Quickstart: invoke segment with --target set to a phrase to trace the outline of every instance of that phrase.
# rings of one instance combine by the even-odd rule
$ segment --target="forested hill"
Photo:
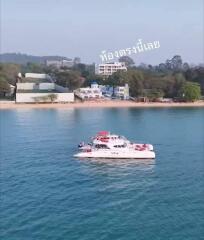
[[[23,64],[27,64],[28,62],[32,63],[36,63],[40,64],[45,63],[46,60],[60,60],[64,59],[69,60],[69,58],[61,56],[36,56],[24,54],[18,53],[2,53],[4,54],[0,54],[0,62],[3,63],[8,63]]]

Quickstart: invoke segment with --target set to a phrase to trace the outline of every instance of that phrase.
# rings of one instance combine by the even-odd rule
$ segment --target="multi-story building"
[[[60,60],[46,60],[45,62],[46,66],[52,66],[58,68],[60,68],[62,65],[62,61]]]
[[[75,60],[70,59],[56,60],[46,60],[46,65],[49,66],[54,66],[58,68],[65,67],[70,68],[74,66],[75,64],[79,64],[80,62],[80,58],[76,57],[76,58],[73,59]]]
[[[95,82],[91,84],[91,87],[80,88],[74,91],[75,95],[79,97],[80,99],[84,100],[97,99],[101,99],[105,98],[108,99],[115,98],[119,99],[128,100],[129,98],[129,88],[128,84],[126,84],[123,86],[115,86],[115,87],[103,85],[99,85]]]
[[[129,88],[128,84],[125,84],[125,86],[119,86],[115,87],[114,91],[114,95],[118,98],[125,99],[123,100],[128,100],[129,98]]]
[[[16,85],[16,103],[33,103],[54,102],[74,102],[74,93],[68,90],[70,89],[66,88],[65,88],[54,83],[49,75],[43,73],[41,74],[31,73],[27,73],[26,72],[25,77],[22,78],[22,74],[18,74],[18,81]]]
[[[73,67],[74,63],[74,61],[70,59],[71,60],[62,59],[64,60],[47,60],[46,63],[47,66],[54,66],[58,68],[65,67],[69,67],[67,68]]]
[[[102,92],[98,84],[97,83],[93,83],[92,82],[91,87],[80,88],[76,90],[75,91],[75,95],[82,99],[83,100],[98,99],[103,97],[102,94]]]
[[[96,74],[102,75],[105,76],[109,76],[118,71],[119,70],[127,71],[127,68],[124,62],[115,62],[113,63],[105,63],[96,65],[95,70]]]

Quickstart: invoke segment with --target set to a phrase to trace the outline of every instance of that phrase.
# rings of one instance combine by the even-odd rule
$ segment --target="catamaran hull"
[[[122,159],[154,159],[155,157],[155,153],[152,151],[137,151],[125,153],[126,152],[113,152],[115,151],[109,152],[92,151],[90,152],[81,152],[74,155],[74,157],[81,158],[99,158]]]

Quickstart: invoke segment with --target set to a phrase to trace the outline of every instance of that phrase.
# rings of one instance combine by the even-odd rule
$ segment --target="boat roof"
[[[96,134],[99,136],[106,136],[110,134],[110,132],[106,131],[100,131]]]
[[[104,138],[102,137],[107,138],[120,138],[120,136],[119,135],[107,133],[108,134],[97,134],[97,137],[101,137]]]
[[[119,136],[120,135],[110,134],[109,137],[118,138]]]

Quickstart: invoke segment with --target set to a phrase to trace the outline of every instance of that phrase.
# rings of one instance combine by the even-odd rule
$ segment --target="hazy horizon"
[[[79,56],[84,63],[100,62],[99,56],[102,50],[113,51],[134,46],[138,39],[143,39],[143,42],[160,41],[161,47],[157,49],[144,53],[130,55],[134,60],[137,65],[142,62],[154,65],[171,58],[175,55],[181,55],[183,60],[189,63],[199,64],[204,62],[203,36],[204,32],[203,9],[203,0],[175,1],[177,0],[167,1],[157,0],[153,2],[143,1],[110,1],[97,2],[89,0],[82,2],[78,1],[52,0],[46,1],[32,0],[28,1],[24,0],[1,0],[1,53],[23,53],[37,56],[58,55],[72,58]]]

